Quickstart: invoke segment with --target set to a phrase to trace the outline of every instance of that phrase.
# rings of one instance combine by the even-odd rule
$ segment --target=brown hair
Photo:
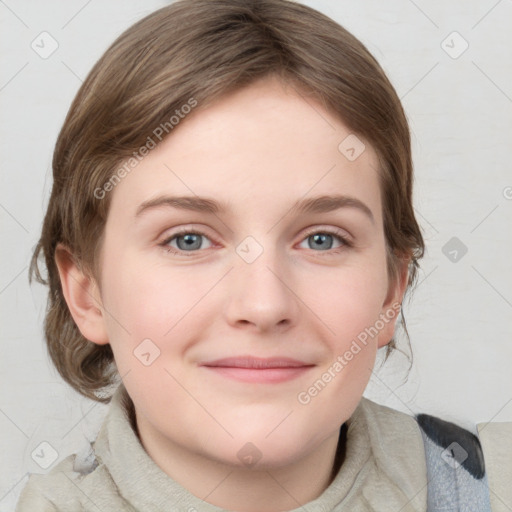
[[[409,287],[415,281],[418,259],[423,256],[424,242],[414,214],[412,199],[413,173],[408,123],[396,92],[377,62],[361,42],[333,20],[314,9],[289,0],[180,0],[143,18],[118,37],[94,66],[75,97],[58,137],[53,157],[53,186],[39,241],[34,250],[29,273],[30,283],[34,274],[38,282],[50,285],[45,324],[45,336],[50,357],[63,379],[82,395],[106,403],[111,397],[98,394],[114,383],[117,373],[110,345],[97,345],[84,338],[74,321],[65,301],[55,260],[55,250],[58,243],[67,246],[82,269],[99,282],[98,256],[108,212],[110,194],[99,194],[119,166],[145,145],[157,126],[166,126],[170,134],[169,119],[193,98],[200,107],[266,76],[274,75],[320,103],[375,149],[380,162],[379,177],[382,191],[384,228],[388,251],[388,272],[391,279],[396,279],[400,261],[405,259],[409,265]],[[38,256],[43,251],[48,275],[44,280],[38,268]],[[386,358],[396,346],[393,338],[387,346]]]

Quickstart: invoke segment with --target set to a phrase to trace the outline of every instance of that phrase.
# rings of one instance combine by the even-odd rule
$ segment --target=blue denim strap
[[[420,427],[425,449],[428,485],[427,494],[427,512],[491,512],[489,489],[482,448],[478,437],[469,431],[457,425],[426,414],[418,414],[416,419]]]

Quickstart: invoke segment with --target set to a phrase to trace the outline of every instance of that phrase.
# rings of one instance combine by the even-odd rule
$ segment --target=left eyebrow
[[[149,210],[164,207],[168,207],[185,210],[213,214],[228,212],[229,208],[226,203],[220,202],[210,198],[195,196],[158,196],[158,197],[145,201],[138,206],[135,217],[138,217]],[[299,200],[293,205],[290,211],[294,213],[326,213],[344,208],[354,208],[360,211],[366,215],[372,223],[376,223],[371,209],[365,203],[354,197],[342,195],[323,195],[315,197]]]
[[[326,213],[344,208],[354,208],[360,211],[366,215],[372,223],[375,223],[374,215],[369,207],[364,203],[355,197],[343,195],[324,195],[297,201],[293,206],[291,210],[292,212],[303,213]]]

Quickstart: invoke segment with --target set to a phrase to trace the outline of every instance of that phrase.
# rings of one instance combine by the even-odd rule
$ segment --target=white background
[[[416,174],[415,209],[428,247],[416,288],[404,308],[415,360],[407,379],[408,360],[396,353],[372,378],[364,396],[407,413],[427,412],[472,429],[477,422],[512,421],[512,276],[510,258],[512,250],[512,176],[510,160],[512,117],[512,1],[378,0],[312,1],[303,2],[334,18],[363,41],[385,69],[403,102],[411,126]],[[0,269],[1,355],[0,422],[2,463],[0,473],[0,512],[13,510],[18,495],[27,480],[27,472],[46,472],[31,459],[31,452],[44,440],[57,449],[59,460],[82,449],[87,440],[94,440],[107,407],[84,399],[63,383],[47,358],[42,332],[47,290],[38,284],[28,285],[28,263],[38,238],[51,186],[51,158],[56,138],[70,103],[93,64],[124,29],[168,2],[123,0],[24,1],[4,0],[0,2],[1,75],[0,82],[1,131],[0,136],[1,166],[0,210],[2,259]],[[42,31],[48,31],[60,46],[45,60],[30,47]],[[443,252],[444,245],[455,236],[467,247],[467,253],[454,263]],[[407,351],[407,342],[401,334],[398,346]],[[453,58],[463,47],[465,40],[470,46],[459,57]]]

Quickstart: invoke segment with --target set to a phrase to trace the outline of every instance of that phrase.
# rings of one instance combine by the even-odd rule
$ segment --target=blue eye
[[[307,234],[304,242],[312,241],[308,245],[309,249],[318,248],[321,250],[313,252],[327,252],[330,254],[339,252],[346,247],[352,247],[352,243],[348,239],[343,233],[342,231],[332,230],[314,230]],[[333,239],[336,239],[342,243],[337,247],[333,248]]]
[[[323,251],[332,249],[333,243],[333,239],[338,237],[330,233],[319,232],[309,236],[304,240],[311,241],[308,248],[318,248]]]
[[[184,252],[194,252],[198,249],[201,249],[202,243],[201,238],[207,238],[205,235],[197,231],[191,230],[184,230],[174,234],[163,242],[162,244],[167,251],[175,254],[179,254],[183,251]],[[177,250],[169,244],[176,239],[177,246]]]
[[[307,248],[317,252],[324,252],[331,256],[334,253],[338,253],[348,247],[354,246],[342,231],[320,230],[317,229],[310,232],[304,238],[302,243],[311,241]],[[202,245],[202,239],[210,240],[207,236],[201,232],[189,229],[185,229],[175,233],[160,244],[167,252],[178,255],[190,256],[202,249],[206,249]],[[341,244],[333,248],[333,239],[337,239]],[[175,241],[176,247],[170,244]]]

